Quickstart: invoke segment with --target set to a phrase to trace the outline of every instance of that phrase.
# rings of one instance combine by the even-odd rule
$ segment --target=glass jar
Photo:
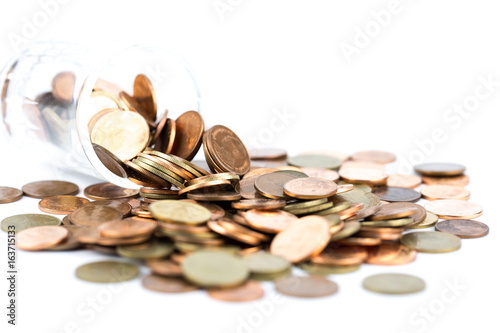
[[[130,188],[138,187],[126,178],[121,177],[111,171],[102,163],[93,147],[89,132],[89,121],[97,111],[91,96],[95,90],[103,89],[117,94],[122,90],[132,95],[134,80],[139,73],[148,77],[152,84],[156,95],[157,119],[168,109],[169,114],[178,114],[190,110],[200,111],[200,93],[194,77],[186,62],[167,47],[160,45],[119,43],[119,42],[91,46],[67,43],[47,42],[34,44],[6,65],[0,75],[1,109],[0,127],[9,139],[9,143],[29,155],[30,161],[45,162],[62,170],[69,170],[99,177],[117,185]]]

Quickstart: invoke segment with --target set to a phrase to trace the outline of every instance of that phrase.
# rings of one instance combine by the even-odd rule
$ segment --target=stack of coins
[[[388,174],[385,165],[397,159],[393,153],[379,151],[361,151],[349,156],[337,152],[311,151],[292,157],[281,149],[252,150],[250,154],[235,133],[223,126],[217,125],[205,131],[200,115],[189,111],[175,121],[165,117],[155,124],[155,97],[147,77],[137,76],[133,96],[120,91],[117,96],[96,88],[96,105],[126,105],[127,109],[100,109],[88,128],[94,134],[96,152],[110,169],[141,186],[139,190],[125,189],[109,183],[95,184],[84,189],[83,193],[88,199],[74,196],[80,191],[75,184],[58,181],[47,181],[25,184],[23,194],[41,200],[39,206],[42,211],[66,216],[62,219],[43,214],[16,215],[2,220],[3,231],[14,225],[18,233],[18,247],[25,250],[70,250],[89,247],[101,253],[143,260],[152,273],[143,278],[143,287],[160,292],[174,293],[205,289],[211,297],[228,301],[247,301],[260,298],[265,294],[258,281],[274,281],[277,292],[296,297],[315,297],[333,295],[339,287],[327,276],[355,272],[364,264],[385,266],[408,264],[416,259],[418,252],[437,253],[456,251],[461,247],[462,238],[484,237],[489,230],[486,224],[473,220],[482,214],[482,206],[468,200],[472,194],[464,188],[465,166],[447,163],[424,164],[415,167],[416,175]],[[383,274],[365,278],[363,285],[367,290],[383,293],[409,293],[421,291],[425,286],[423,279],[403,274]],[[85,280],[101,282],[136,278],[139,272],[132,262],[122,269],[129,273],[116,277],[108,273],[121,264],[115,261],[106,261],[81,266],[76,275]],[[116,130],[117,123],[128,124],[128,117],[141,120],[143,130],[137,132],[141,137],[122,142],[105,136],[109,124]],[[14,202],[22,197],[16,189],[0,188],[0,203]],[[191,160],[202,145],[209,171]],[[310,276],[294,276],[298,269]]]

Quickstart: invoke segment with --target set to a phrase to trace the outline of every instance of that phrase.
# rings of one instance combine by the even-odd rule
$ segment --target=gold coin
[[[75,196],[64,195],[55,196],[47,197],[41,200],[38,205],[39,209],[44,212],[52,214],[58,214],[65,215],[69,214],[77,209],[90,202],[88,199]]]
[[[305,277],[301,276],[288,276],[277,279],[275,282],[275,288],[279,293],[290,296],[311,298],[329,296],[338,292],[338,285],[334,282],[320,276],[309,276]]]
[[[114,283],[133,279],[139,275],[139,270],[136,265],[129,263],[117,261],[99,261],[101,262],[96,262],[85,264],[77,268],[76,272],[76,276],[80,279],[91,282],[108,283]]]
[[[425,209],[435,214],[440,218],[445,219],[472,219],[478,217],[482,215],[482,207],[478,204],[472,202],[461,200],[438,200],[434,201],[430,201],[425,205]]]
[[[413,232],[403,235],[400,242],[404,245],[419,252],[434,253],[442,253],[456,251],[461,247],[461,241],[459,237],[450,233],[434,231],[423,231],[419,232]]]
[[[460,186],[446,185],[429,185],[421,188],[421,193],[423,198],[429,200],[442,200],[446,199],[467,200],[470,198],[470,192],[465,188]]]
[[[378,293],[385,294],[407,294],[419,292],[425,289],[425,282],[419,278],[411,275],[396,273],[383,273],[370,276],[363,280],[363,287],[367,290]]]
[[[297,178],[289,181],[284,184],[283,187],[284,194],[295,198],[308,200],[309,199],[315,199],[326,198],[331,196],[336,193],[337,189],[337,185],[333,182],[325,179],[319,178],[307,177],[309,178]]]
[[[145,262],[146,266],[151,269],[154,274],[169,277],[182,277],[182,270],[179,264],[174,262],[169,259],[159,258],[154,258],[152,259],[147,259]]]
[[[6,232],[11,231],[18,232],[22,230],[38,226],[47,225],[52,225],[56,226],[61,225],[61,219],[49,215],[41,214],[18,214],[20,215],[15,215],[5,218],[1,222],[1,229]]]
[[[123,161],[132,159],[145,148],[149,140],[149,126],[142,116],[134,112],[116,109],[111,112],[103,116],[97,120],[90,134],[92,142],[100,145],[107,149]]]
[[[431,227],[435,225],[438,222],[439,218],[436,214],[426,211],[426,215],[425,219],[421,222],[417,224],[413,224],[405,226],[406,229],[419,229]]]
[[[367,249],[362,246],[351,246],[341,245],[337,243],[330,243],[322,252],[317,255],[310,258],[310,261],[315,264],[326,265],[340,265],[344,266],[355,265],[359,265],[363,263],[366,259],[368,255]]]
[[[172,243],[163,241],[153,240],[145,243],[129,245],[122,245],[117,247],[117,253],[121,256],[134,259],[144,259],[159,258],[163,258],[167,256],[173,252],[174,248]]]
[[[342,229],[338,232],[332,235],[331,236],[330,241],[337,241],[343,239],[344,239],[353,235],[361,229],[361,223],[357,221],[352,221],[350,222],[345,222],[345,223]]]
[[[159,220],[169,222],[196,225],[204,223],[211,218],[211,214],[209,210],[199,205],[188,202],[185,202],[173,200],[163,200],[150,204],[149,209],[154,217]]]
[[[296,263],[321,252],[329,242],[330,238],[329,230],[330,226],[327,220],[319,216],[306,216],[294,222],[277,234],[271,242],[270,251],[273,255],[281,256],[293,263]]]
[[[16,246],[23,250],[35,251],[47,249],[52,247],[64,241],[68,237],[69,233],[68,229],[60,226],[46,225],[38,226],[19,231],[16,235]]]
[[[242,243],[252,245],[258,245],[262,242],[260,239],[252,237],[244,233],[241,233],[237,231],[233,230],[227,230],[226,228],[222,227],[219,221],[210,221],[206,224],[211,230],[219,234],[235,240]]]
[[[394,219],[407,217],[417,213],[418,209],[415,204],[407,203],[389,203],[381,206],[379,211],[371,215],[368,219],[373,221]]]
[[[360,222],[362,226],[383,227],[400,227],[408,225],[413,223],[414,222],[413,218],[409,217],[406,218],[392,219],[385,220],[367,221]]]
[[[265,232],[273,233],[277,233],[283,230],[295,221],[299,219],[294,215],[285,211],[280,210],[272,211],[264,211],[252,209],[242,214],[246,221],[250,226],[258,230]]]
[[[218,187],[222,185],[231,185],[231,183],[229,180],[219,179],[220,180],[207,181],[188,186],[184,188],[179,191],[179,195],[189,192],[201,189],[205,189],[209,188]]]

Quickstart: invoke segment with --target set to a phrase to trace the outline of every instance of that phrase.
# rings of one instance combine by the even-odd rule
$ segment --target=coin
[[[461,247],[461,242],[460,238],[450,233],[434,231],[424,231],[420,232],[413,232],[403,235],[400,241],[402,244],[419,252],[434,253],[442,253],[456,251]]]
[[[429,200],[442,200],[446,199],[467,200],[470,198],[470,192],[465,188],[460,186],[446,185],[429,185],[421,188],[421,193],[423,198]]]
[[[379,238],[382,240],[394,241],[398,241],[401,237],[403,232],[403,228],[391,227],[377,227],[363,226],[358,233],[359,237],[364,237]]]
[[[466,168],[462,165],[454,163],[427,163],[414,166],[415,171],[420,174],[426,176],[458,176],[464,173]]]
[[[329,225],[327,220],[319,216],[312,216],[302,217],[285,228],[275,236],[270,245],[270,252],[275,255],[281,256],[293,263],[295,263],[317,254],[323,250],[330,240]]]
[[[425,282],[421,279],[412,275],[397,273],[383,273],[369,276],[363,280],[363,287],[367,290],[378,293],[385,294],[407,294],[419,292],[425,289]]]
[[[341,245],[337,243],[330,243],[322,252],[317,255],[310,258],[310,260],[312,263],[324,265],[358,265],[362,263],[366,260],[368,254],[367,252],[367,248],[360,246],[351,246]]]
[[[72,230],[74,230],[74,229],[70,227],[76,227],[74,226],[62,226],[67,229],[68,229],[68,237],[64,240],[56,245],[53,246],[49,248],[46,248],[46,250],[55,251],[65,251],[74,250],[82,247],[82,245],[79,241],[74,238]]]
[[[252,274],[275,274],[283,272],[291,269],[291,264],[289,261],[282,257],[271,254],[267,252],[261,251],[244,256],[243,258],[248,268]]]
[[[187,198],[199,201],[235,201],[241,199],[241,195],[233,191],[224,191],[220,190],[216,192],[201,192],[203,191],[190,192],[187,194]]]
[[[169,277],[152,274],[144,276],[142,280],[142,286],[147,289],[153,291],[167,293],[181,293],[193,291],[199,288],[181,278],[177,277]]]
[[[250,155],[251,160],[275,160],[284,159],[288,156],[286,150],[279,148],[254,148],[252,149],[248,149],[249,157]]]
[[[299,178],[296,176],[288,173],[278,172],[272,172],[274,173],[269,173],[258,176],[255,180],[254,186],[259,193],[264,196],[273,199],[282,199],[286,197],[284,190],[284,184],[291,180]]]
[[[126,166],[117,156],[107,149],[95,143],[92,144],[92,145],[96,154],[103,165],[109,170],[116,175],[123,178],[127,177]]]
[[[230,254],[220,251],[205,251],[192,252],[182,261],[181,266],[185,278],[196,285],[206,287],[233,287],[241,284],[246,281],[249,275],[249,271],[245,263],[242,259]]]
[[[77,209],[90,202],[88,199],[74,196],[64,195],[58,195],[44,198],[39,202],[38,206],[41,211],[52,214],[58,214],[65,215],[69,214]]]
[[[309,167],[322,168],[334,170],[339,168],[342,164],[342,160],[334,156],[330,155],[308,154],[300,155],[288,158],[288,164],[293,166],[300,167]]]
[[[167,256],[173,252],[174,248],[172,243],[163,241],[153,240],[145,243],[129,245],[122,245],[117,247],[117,253],[121,256],[134,259],[141,259],[162,258]]]
[[[300,169],[308,176],[311,177],[321,178],[329,180],[333,182],[337,181],[339,178],[339,176],[337,172],[333,170],[323,168],[309,167],[304,167]]]
[[[317,205],[307,207],[303,208],[292,209],[288,208],[287,211],[290,213],[297,215],[313,214],[313,213],[317,215],[326,215],[331,214],[330,209],[333,208],[334,203],[326,201],[327,202]]]
[[[363,191],[358,189],[354,189],[350,191],[345,193],[337,193],[328,199],[336,204],[344,202],[350,202],[351,204],[362,203],[366,209],[367,208],[380,205],[380,200],[378,196],[372,193]]]
[[[136,278],[139,274],[139,270],[136,265],[129,263],[117,261],[100,261],[91,263],[85,264],[77,268],[76,275],[79,279],[91,282],[108,283],[115,283],[130,280]]]
[[[65,103],[71,103],[73,99],[73,92],[75,85],[76,78],[75,73],[68,71],[58,73],[53,79],[52,82],[52,94],[56,100]]]
[[[250,158],[247,149],[243,143],[235,133],[226,127],[221,125],[215,125],[204,133],[204,142],[209,154],[219,168],[225,172],[231,172],[241,176],[248,172],[250,168]]]
[[[248,199],[246,200],[242,200],[232,203],[232,207],[236,209],[246,209],[244,210],[252,209],[269,210],[273,210],[283,208],[286,206],[286,201],[282,200],[264,199]]]
[[[235,240],[240,242],[244,244],[254,245],[258,245],[262,242],[260,239],[256,238],[244,233],[234,230],[229,230],[225,228],[221,225],[220,221],[210,221],[206,224],[211,230],[219,234]]]
[[[436,223],[435,228],[438,231],[450,233],[455,235],[461,238],[477,238],[485,236],[489,233],[489,227],[485,224],[481,222],[472,220],[464,219],[453,219],[451,220],[447,220],[441,221]]]
[[[381,185],[386,184],[387,179],[388,175],[384,168],[380,165],[371,163],[361,163],[357,162],[342,166],[339,171],[339,176],[343,179],[349,182],[354,184],[359,183],[364,184]]]
[[[162,258],[155,258],[151,259],[147,259],[145,263],[147,267],[151,269],[154,274],[163,276],[172,277],[182,277],[182,270],[179,264],[172,261],[173,260]]]
[[[419,175],[405,174],[389,174],[387,181],[387,186],[393,187],[414,188],[419,186],[422,182],[422,177],[418,176]]]
[[[283,230],[290,225],[290,224],[295,221],[299,219],[294,215],[285,211],[280,210],[272,211],[264,211],[252,209],[247,211],[243,215],[245,219],[249,225],[257,230],[272,233],[277,233]]]
[[[208,209],[197,204],[173,200],[162,200],[151,204],[149,208],[153,216],[157,219],[162,221],[194,225],[201,224],[207,221],[211,218],[211,214]]]
[[[90,134],[91,141],[102,146],[110,151],[122,161],[129,160],[133,158],[145,148],[149,140],[150,133],[148,124],[140,114],[130,111],[125,111],[116,109],[111,112],[103,116],[97,120]]]
[[[380,187],[376,187],[373,191],[374,195],[375,194],[382,200],[390,202],[414,202],[420,199],[420,193],[412,189],[399,187],[394,187],[382,186]]]
[[[18,189],[10,187],[0,186],[0,204],[9,203],[11,203],[17,201],[21,199],[23,195],[22,191]]]
[[[443,219],[472,219],[478,217],[482,215],[482,207],[478,204],[472,202],[461,200],[438,200],[434,201],[430,201],[425,205],[425,209],[435,214],[439,217]]]
[[[212,289],[208,290],[209,296],[215,299],[232,302],[240,302],[251,301],[259,299],[264,296],[264,291],[260,285],[260,282],[250,280],[245,283],[239,286],[230,288],[218,289]]]
[[[156,100],[156,96],[153,85],[147,76],[143,74],[140,74],[136,76],[134,83],[133,95],[137,102],[141,107],[144,112],[144,116],[153,122],[156,120],[157,109]]]
[[[92,185],[88,186],[84,191],[84,195],[89,198],[94,200],[115,199],[129,198],[137,196],[140,190],[123,188],[115,185],[111,183],[99,183]]]
[[[344,226],[340,231],[336,233],[331,236],[330,241],[337,241],[349,237],[357,232],[361,229],[361,223],[357,221],[352,221],[350,222],[345,222]]]
[[[86,205],[107,206],[118,209],[122,214],[123,218],[131,214],[132,206],[125,201],[127,199],[110,199],[108,200],[98,200],[90,202],[84,205]]]
[[[382,265],[398,265],[405,264],[415,261],[418,252],[401,244],[395,243],[384,243],[377,246],[369,247],[368,250],[368,256],[365,262],[369,264]]]
[[[288,195],[288,196],[300,199],[317,199],[329,197],[336,193],[337,189],[337,185],[333,182],[325,179],[319,178],[309,177],[307,178],[299,178],[291,180],[285,183],[283,187],[284,194]]]
[[[365,151],[361,151],[351,155],[351,159],[355,161],[359,161],[372,162],[376,163],[385,164],[393,162],[396,160],[396,156],[392,153],[383,151],[369,150]]]
[[[391,203],[382,205],[379,211],[373,214],[368,218],[375,221],[378,220],[384,220],[400,218],[411,216],[419,211],[415,204],[401,203]]]
[[[447,176],[441,177],[423,176],[422,179],[424,184],[431,185],[447,185],[462,186],[466,186],[468,185],[470,181],[468,176],[466,175],[461,175],[457,176]]]
[[[18,232],[22,230],[38,226],[49,225],[58,226],[62,224],[61,220],[55,217],[49,215],[39,214],[20,214],[18,215],[11,216],[2,220],[1,225],[1,229],[6,232],[14,230],[12,231]]]
[[[365,221],[361,222],[362,227],[363,226],[382,227],[400,227],[408,225],[414,223],[414,221],[412,217],[408,217],[406,218],[391,219],[383,220],[369,221]]]
[[[46,197],[60,195],[74,195],[78,193],[79,189],[77,185],[73,183],[64,181],[51,180],[49,181],[38,181],[27,184],[22,187],[22,191],[26,196],[34,198],[42,199]]]
[[[192,160],[201,146],[203,133],[204,133],[204,123],[203,119],[199,113],[195,111],[187,111],[178,117],[175,122],[176,124],[176,134],[172,154],[183,158],[187,160]]]
[[[346,220],[347,221],[357,220],[361,220],[373,215],[378,212],[381,208],[381,206],[373,206],[361,210],[355,215]]]
[[[338,292],[338,285],[332,281],[320,276],[290,276],[282,277],[275,281],[275,287],[277,292],[288,296],[301,297],[305,297],[309,298],[329,296]]]
[[[131,217],[123,220],[110,221],[102,224],[98,226],[98,230],[99,230],[102,236],[112,238],[121,238],[141,236],[145,235],[150,234],[155,230],[157,226],[157,222],[153,220],[137,217]]]
[[[438,221],[439,219],[437,215],[433,213],[426,211],[426,215],[425,219],[421,222],[417,224],[407,225],[406,228],[409,229],[418,229],[431,227],[435,225]]]
[[[69,235],[69,231],[65,228],[60,226],[48,225],[43,225],[22,230],[16,233],[16,245],[19,249],[33,251],[48,249],[64,241]]]
[[[114,208],[107,206],[85,205],[72,212],[69,216],[71,223],[82,226],[92,227],[96,227],[101,224],[109,221],[120,220],[122,219],[122,213],[118,210]]]
[[[318,276],[319,275],[344,274],[353,272],[359,270],[362,264],[348,265],[331,265],[317,264],[309,262],[303,262],[297,265],[307,272],[312,275]]]

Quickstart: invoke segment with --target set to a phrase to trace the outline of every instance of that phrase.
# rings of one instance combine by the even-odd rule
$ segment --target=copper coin
[[[165,187],[170,187],[171,185],[169,182],[163,179],[149,171],[145,169],[141,166],[137,164],[132,161],[124,161],[124,164],[128,167],[129,175],[128,179],[137,184],[143,186],[159,185]]]
[[[399,187],[394,187],[382,186],[380,187],[376,187],[373,191],[374,195],[375,194],[382,200],[390,202],[414,202],[420,199],[420,193],[412,189]]]
[[[73,92],[75,85],[76,77],[73,72],[66,71],[58,73],[53,79],[52,82],[52,94],[57,101],[64,103],[71,103],[73,99]]]
[[[231,181],[223,179],[219,179],[219,180],[208,181],[197,183],[193,185],[187,186],[179,191],[179,195],[190,192],[202,189],[206,189],[211,188],[215,190],[223,185],[231,185]]]
[[[154,274],[163,276],[172,277],[182,277],[182,270],[180,264],[176,263],[169,259],[159,258],[161,259],[147,259],[145,263],[147,267],[151,269]]]
[[[446,185],[463,186],[467,186],[469,183],[469,177],[466,175],[461,175],[457,176],[439,177],[423,176],[422,179],[424,184],[431,185]]]
[[[283,200],[265,199],[249,199],[237,201],[232,203],[232,207],[236,209],[242,209],[247,210],[251,209],[268,210],[272,210],[284,208],[287,202]]]
[[[17,233],[16,238],[16,246],[21,249],[26,250],[34,251],[46,249],[50,248],[64,241],[68,236],[69,232],[66,228],[59,226],[39,226],[23,230]]]
[[[102,206],[86,205],[80,208],[79,208],[70,214],[69,218],[72,223],[77,225],[91,227],[96,227],[101,224],[109,221],[120,220],[122,219],[122,213],[118,210],[114,208],[107,206]]]
[[[338,180],[339,179],[339,175],[336,171],[324,168],[308,167],[304,167],[300,169],[310,177],[313,177],[326,179],[334,182]]]
[[[389,174],[387,181],[387,186],[393,187],[414,188],[419,186],[422,182],[422,177],[418,176],[419,175],[405,174]]]
[[[111,183],[100,183],[98,184],[91,185],[84,189],[84,195],[89,198],[94,200],[115,199],[127,198],[136,196],[139,194],[139,190],[135,189],[129,189],[120,187]]]
[[[450,233],[455,235],[461,238],[477,238],[485,236],[489,233],[489,227],[484,223],[472,220],[464,219],[451,219],[437,222],[434,228],[438,231]]]
[[[241,176],[248,172],[250,168],[250,157],[245,146],[238,136],[232,131],[226,127],[221,125],[216,125],[205,132],[207,148],[209,151],[211,156],[219,167],[226,172],[232,172]]]
[[[342,164],[342,160],[332,155],[314,154],[303,154],[288,158],[288,164],[294,166],[302,168],[303,167],[311,167],[331,169],[334,170],[339,168]]]
[[[274,172],[272,173],[264,174],[256,178],[254,185],[257,191],[262,195],[269,198],[274,199],[282,199],[286,197],[284,190],[284,184],[291,180],[299,178],[295,175],[287,173],[279,172]]]
[[[220,289],[209,289],[208,292],[209,296],[215,299],[232,302],[242,302],[251,301],[255,300],[260,299],[264,296],[264,291],[259,282],[251,280],[249,280],[241,285],[236,287]]]
[[[270,173],[276,171],[278,171],[279,170],[275,168],[259,167],[251,167],[250,171],[243,176],[242,179],[242,180],[248,178],[262,175],[263,174]]]
[[[367,219],[372,220],[384,220],[400,218],[411,216],[419,211],[418,208],[412,205],[408,205],[407,203],[391,203],[382,205],[379,211],[372,215]]]
[[[226,218],[221,218],[223,219],[218,220],[218,222],[221,226],[227,230],[241,233],[255,238],[265,242],[269,241],[269,237],[261,233],[257,232],[238,224],[231,220]]]
[[[188,282],[181,278],[173,277],[168,277],[156,275],[147,275],[142,279],[142,283],[143,287],[149,290],[166,293],[180,293],[193,291],[198,289],[198,287]]]
[[[144,112],[144,117],[153,122],[157,121],[156,120],[157,109],[156,100],[156,96],[153,85],[147,76],[143,74],[140,74],[136,76],[134,83],[134,89],[133,93],[134,97],[137,101],[141,108]]]
[[[371,184],[376,185],[381,185],[386,184],[387,179],[388,175],[383,166],[378,164],[372,163],[363,163],[357,162],[343,165],[339,171],[339,176],[343,179],[351,183]]]
[[[284,159],[288,156],[286,150],[278,148],[255,148],[253,149],[249,149],[248,152],[250,156],[251,160],[269,160]]]
[[[22,189],[24,195],[34,198],[42,199],[46,197],[60,195],[75,195],[79,192],[79,188],[76,184],[64,181],[51,180],[53,181],[39,181],[30,183],[23,186]]]
[[[271,242],[270,249],[271,254],[281,256],[293,263],[299,262],[305,259],[320,253],[326,246],[330,240],[330,226],[327,220],[320,216],[310,215],[302,218],[292,223],[276,235]]]
[[[235,201],[241,199],[241,195],[233,191],[223,190],[215,192],[201,192],[203,191],[190,192],[187,194],[187,198],[199,201]]]
[[[195,111],[187,111],[178,117],[175,122],[176,124],[176,135],[172,152],[175,155],[190,161],[194,158],[201,146],[203,133],[204,133],[204,123],[203,119],[199,113]]]
[[[300,199],[315,199],[326,198],[331,196],[336,193],[337,189],[337,185],[333,182],[325,179],[319,178],[307,177],[309,178],[299,178],[291,180],[285,183],[283,187],[284,194],[288,195],[288,196]]]
[[[435,214],[439,217],[443,219],[472,219],[481,216],[483,211],[482,207],[478,204],[469,201],[459,200],[437,200],[428,202],[425,206],[427,210]]]
[[[233,230],[228,230],[220,225],[220,221],[210,221],[206,223],[210,229],[216,233],[227,237],[235,240],[242,243],[252,245],[259,245],[262,241],[259,239],[237,231]]]
[[[58,214],[65,215],[69,214],[77,209],[90,202],[88,199],[80,197],[67,195],[61,195],[55,196],[47,197],[41,200],[38,205],[39,209],[44,212],[52,214]]]
[[[122,214],[123,218],[131,214],[132,206],[128,203],[127,203],[126,199],[111,199],[109,200],[98,200],[87,203],[86,205],[101,206],[107,206],[118,209]],[[136,199],[131,199],[134,200]]]
[[[382,243],[382,239],[373,237],[372,237],[351,236],[337,241],[339,244],[349,246],[365,246],[369,247],[379,245]]]
[[[158,139],[166,124],[167,124],[168,116],[169,113],[168,110],[165,110],[160,118],[160,119],[156,125],[154,132],[154,134],[151,139],[151,143],[153,143],[154,144]]]
[[[123,91],[118,94],[120,95],[119,96],[121,101],[125,106],[126,110],[135,112],[142,116],[149,126],[151,128],[155,128],[155,123],[150,117],[148,113],[135,97],[131,96],[127,93]]]
[[[310,258],[311,262],[316,264],[331,265],[357,265],[362,263],[366,260],[367,256],[367,248],[360,246],[351,246],[341,245],[337,243],[330,243],[321,253],[317,255]]]
[[[117,156],[107,149],[93,142],[92,146],[97,156],[103,165],[110,171],[114,174],[118,176],[123,178],[127,177],[126,166]]]
[[[338,292],[338,286],[336,283],[321,276],[286,276],[275,280],[275,287],[278,292],[285,295],[297,297],[306,297],[308,298],[330,296]]]
[[[465,189],[466,188],[460,186],[446,185],[429,185],[422,188],[421,191],[422,196],[424,199],[431,200],[456,199],[459,200],[467,200],[470,198],[470,194],[469,190]]]
[[[74,228],[80,228],[76,226],[62,226],[65,228],[69,231],[68,237],[60,243],[51,247],[46,249],[46,250],[55,251],[67,251],[77,249],[81,247],[82,247],[82,243],[81,243],[77,240],[74,238],[72,230],[74,230]]]
[[[272,211],[266,211],[256,210],[252,209],[244,213],[243,216],[250,226],[258,230],[271,233],[277,233],[283,230],[290,225],[294,221],[298,220],[298,217],[292,214],[285,211],[280,210]]]
[[[21,199],[24,193],[20,190],[15,188],[9,187],[0,186],[0,204],[9,203],[11,203],[17,201]]]
[[[403,232],[403,228],[391,227],[378,227],[362,226],[360,231],[358,232],[358,236],[363,237],[380,238],[382,240],[395,241],[401,238]]]
[[[383,164],[385,164],[393,162],[396,160],[396,156],[392,153],[383,151],[370,150],[368,151],[361,151],[351,155],[351,159],[355,161],[365,161]]]
[[[98,228],[102,236],[112,238],[119,238],[134,237],[141,236],[153,233],[157,226],[157,221],[154,220],[136,217],[132,217],[122,220],[110,221],[99,225]]]
[[[355,220],[361,220],[366,218],[378,212],[381,208],[381,206],[373,206],[361,210],[355,215],[346,220],[347,222]]]
[[[265,197],[258,193],[255,187],[255,180],[261,175],[254,175],[256,176],[249,177],[245,177],[238,182],[238,184],[236,184],[235,189],[243,198],[248,199],[264,198]]]
[[[397,265],[406,264],[414,261],[417,255],[417,251],[409,248],[401,244],[397,243],[384,243],[377,246],[372,247],[368,248],[368,257],[366,263],[370,264],[381,265]]]
[[[426,176],[458,176],[464,173],[466,168],[462,165],[453,163],[427,163],[414,166],[415,171],[420,174]]]

